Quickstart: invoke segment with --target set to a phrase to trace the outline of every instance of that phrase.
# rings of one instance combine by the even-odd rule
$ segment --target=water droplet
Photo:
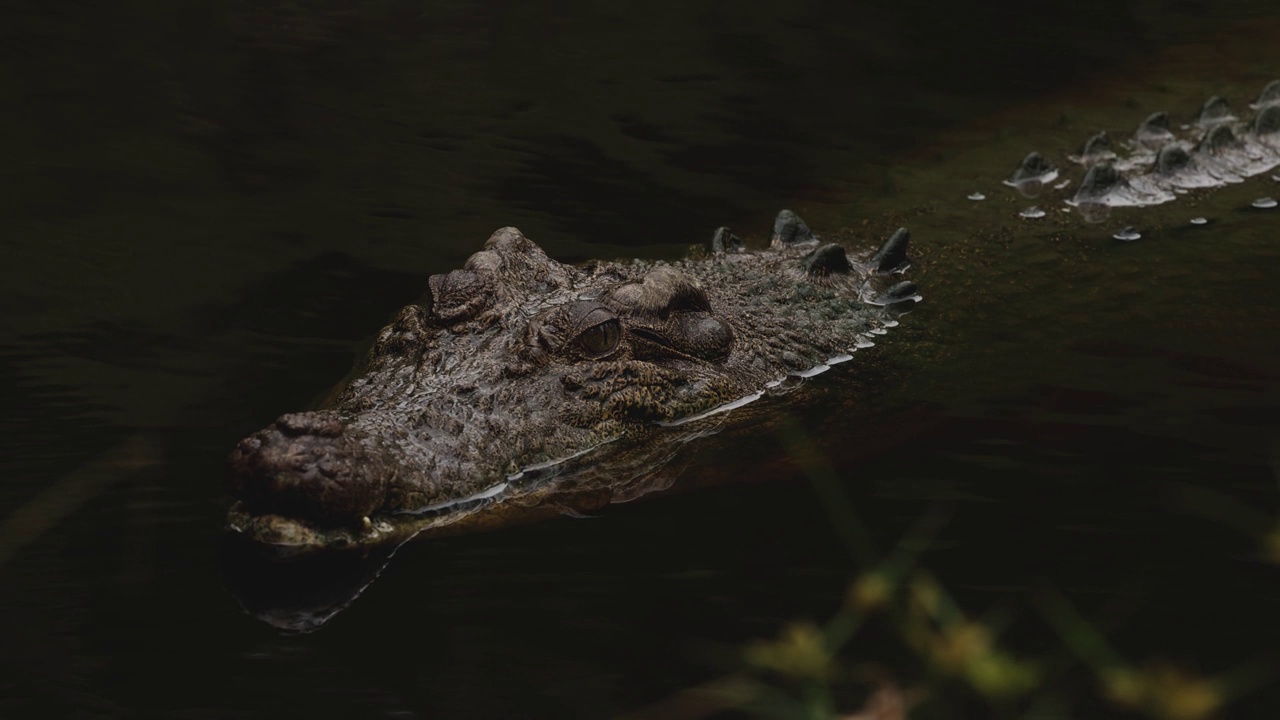
[[[1036,219],[1044,217],[1046,213],[1038,207],[1034,206],[1020,211],[1019,216],[1028,219]]]
[[[1189,222],[1193,225],[1205,225],[1209,222],[1207,218],[1203,217],[1192,218]]]
[[[1136,240],[1141,238],[1141,235],[1136,228],[1129,226],[1111,236],[1117,240],[1128,242]]]
[[[973,192],[967,196],[967,199],[974,201],[981,201],[986,199],[986,196],[980,192]]]
[[[1269,197],[1257,198],[1252,203],[1252,207],[1262,209],[1268,209],[1275,208],[1278,204],[1276,199]]]

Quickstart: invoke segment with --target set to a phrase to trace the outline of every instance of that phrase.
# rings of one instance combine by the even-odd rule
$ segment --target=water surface
[[[1211,93],[1241,106],[1280,71],[1272,48],[1280,20],[1266,3],[973,4],[769,3],[707,8],[469,3],[349,5],[328,2],[216,9],[185,5],[30,10],[6,21],[6,70],[20,102],[2,118],[6,138],[0,360],[6,413],[0,493],[0,715],[27,716],[605,717],[638,709],[738,667],[740,646],[797,618],[826,619],[861,566],[846,549],[827,497],[810,482],[817,461],[838,477],[846,504],[883,551],[935,506],[951,515],[922,560],[973,614],[997,609],[1009,619],[1011,644],[1029,651],[1057,641],[1034,602],[1046,586],[1064,593],[1132,659],[1162,658],[1210,675],[1273,664],[1280,585],[1258,546],[1278,515],[1280,318],[1278,214],[1248,207],[1280,189],[1268,176],[1089,226],[1057,210],[1037,222],[1016,217],[1028,203],[999,183],[1029,149],[1061,158],[1099,128],[1124,133],[1156,109],[1189,119]],[[516,225],[560,260],[612,257],[676,258],[722,223],[759,242],[778,208],[793,207],[817,230],[875,241],[900,223],[912,227],[924,303],[872,351],[811,380],[782,415],[794,432],[704,442],[683,476],[696,490],[576,519],[406,546],[362,597],[314,634],[286,635],[242,612],[218,563],[226,454],[239,437],[322,396],[389,315],[422,292],[427,275],[456,267],[499,225]],[[1098,704],[1089,674],[1076,665],[1054,690],[1076,709]],[[857,649],[867,661],[912,666],[890,639]],[[1125,224],[1142,228],[1141,241],[1110,240]],[[1246,714],[1265,704],[1257,691],[1239,700]]]

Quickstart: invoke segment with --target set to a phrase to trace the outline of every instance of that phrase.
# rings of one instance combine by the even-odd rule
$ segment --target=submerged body
[[[1236,113],[1222,97],[1209,98],[1195,119],[1176,127],[1166,112],[1155,112],[1141,122],[1131,138],[1114,147],[1105,131],[1090,137],[1070,160],[1087,170],[1077,186],[1068,179],[1054,185],[1060,171],[1037,152],[1030,153],[1005,182],[1029,197],[1036,197],[1047,187],[1064,193],[1064,203],[1076,209],[1087,222],[1100,222],[1109,217],[1111,208],[1161,205],[1194,190],[1232,185],[1280,167],[1280,80],[1267,85],[1247,112]]]
[[[664,448],[695,431],[699,423],[755,400],[788,375],[811,376],[845,359],[896,320],[897,309],[919,299],[912,284],[894,276],[906,269],[907,233],[900,230],[874,255],[819,240],[793,212],[781,212],[769,248],[748,253],[725,227],[717,232],[706,257],[673,263],[597,262],[579,268],[556,262],[514,228],[499,229],[461,270],[430,278],[427,303],[405,307],[379,335],[362,371],[329,408],[287,415],[240,443],[233,453],[231,527],[264,543],[313,547],[399,540],[428,527],[454,522],[496,503],[544,501],[554,491],[606,493],[605,503],[647,492],[645,477],[660,468]],[[569,482],[561,474],[578,460],[593,464],[597,450],[630,447],[594,484],[580,472]],[[634,441],[644,438],[644,450],[636,453]]]

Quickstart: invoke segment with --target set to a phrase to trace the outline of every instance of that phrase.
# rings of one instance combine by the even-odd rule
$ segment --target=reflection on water
[[[398,546],[385,545],[369,550],[290,556],[279,548],[246,541],[229,533],[222,541],[220,563],[229,591],[233,593],[245,612],[278,629],[291,632],[310,632],[318,629],[353,602],[378,576],[390,560]]]
[[[0,715],[341,716],[602,717],[643,706],[736,666],[740,645],[798,617],[828,618],[856,568],[782,437],[705,438],[685,473],[720,487],[571,520],[405,545],[367,593],[315,634],[285,637],[241,612],[233,594],[244,578],[219,572],[224,457],[238,438],[325,392],[390,313],[419,295],[427,275],[457,266],[497,225],[517,225],[556,257],[675,257],[721,224],[761,229],[779,207],[794,207],[812,223],[871,238],[910,224],[926,302],[878,346],[803,383],[793,416],[826,460],[873,541],[886,548],[936,502],[953,510],[922,559],[966,607],[1009,617],[1008,641],[1025,648],[1053,643],[1026,589],[1052,584],[1131,658],[1159,657],[1212,674],[1274,659],[1275,566],[1259,562],[1258,537],[1276,518],[1280,345],[1275,212],[1249,206],[1277,190],[1268,174],[1152,208],[1118,208],[1096,229],[1063,212],[1020,221],[1021,199],[999,182],[1032,149],[1060,163],[1098,129],[1120,138],[1157,109],[1189,124],[1212,94],[1240,104],[1280,72],[1269,54],[1280,20],[1243,3],[1220,6],[1095,3],[934,6],[825,3],[635,9],[466,3],[350,5],[324,2],[215,9],[178,5],[35,10],[6,19],[5,51],[22,105],[0,119],[12,141],[5,173],[0,372],[5,381],[0,586]],[[243,607],[316,607],[283,573],[277,593]],[[1067,697],[1094,698],[1088,675],[1067,667],[1059,690]],[[336,567],[348,589],[364,585],[378,557]],[[864,657],[893,665],[893,644],[868,638]],[[1143,234],[1136,243],[1109,238],[1128,225]]]

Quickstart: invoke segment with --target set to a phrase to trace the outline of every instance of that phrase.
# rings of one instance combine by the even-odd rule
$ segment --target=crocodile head
[[[310,546],[368,542],[450,522],[488,504],[546,493],[558,469],[619,441],[653,433],[759,397],[770,384],[789,374],[806,374],[843,358],[891,319],[892,307],[916,299],[913,285],[888,279],[906,267],[906,231],[899,232],[875,256],[853,254],[837,243],[822,244],[797,216],[780,213],[769,249],[747,253],[727,229],[717,230],[712,252],[701,260],[672,263],[593,263],[579,268],[554,261],[515,228],[501,228],[458,270],[429,278],[426,301],[403,308],[378,336],[361,372],[324,410],[287,414],[239,443],[231,455],[232,527],[254,538],[277,544]],[[599,489],[616,497],[627,493],[620,480],[603,480]]]

